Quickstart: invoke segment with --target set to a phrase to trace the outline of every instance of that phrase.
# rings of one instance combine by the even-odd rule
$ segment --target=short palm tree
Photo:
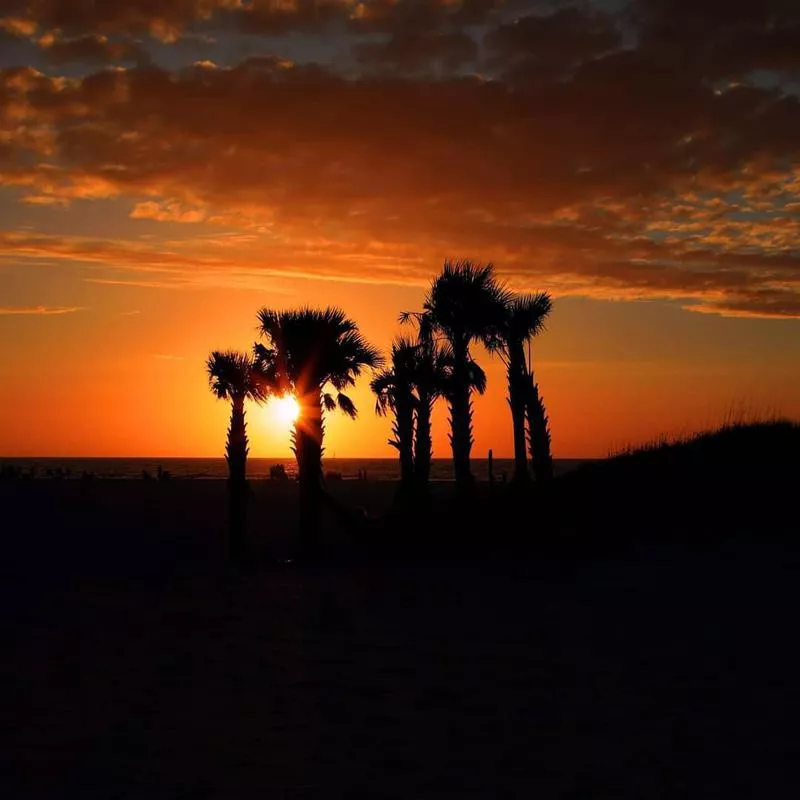
[[[414,472],[416,486],[424,491],[428,487],[433,452],[431,430],[431,416],[436,401],[445,394],[451,370],[451,361],[448,352],[429,338],[420,337],[415,357],[413,382],[417,397],[414,454]]]
[[[226,445],[226,459],[229,471],[228,489],[229,493],[230,552],[234,558],[243,558],[246,554],[246,513],[247,499],[246,466],[248,450],[245,410],[245,401],[249,399],[261,403],[272,393],[276,387],[270,361],[258,361],[244,353],[233,351],[213,351],[207,360],[206,367],[211,390],[217,398],[229,400],[231,404],[231,416]]]
[[[324,429],[323,411],[332,411],[338,408],[352,418],[357,416],[356,406],[343,390],[353,385],[364,368],[374,369],[382,365],[382,358],[378,350],[368,344],[359,331],[357,324],[337,308],[279,311],[263,308],[258,313],[260,333],[266,339],[267,345],[256,344],[256,356],[259,361],[274,363],[279,385],[282,391],[292,391],[296,396],[300,412],[293,431],[293,447],[297,461],[300,487],[300,510],[301,548],[307,551],[314,548],[318,534],[319,512],[323,496],[322,462]]]
[[[529,475],[526,452],[526,414],[531,396],[531,339],[544,330],[546,321],[552,309],[552,299],[545,291],[532,294],[509,297],[506,303],[503,324],[489,342],[489,350],[500,355],[506,366],[508,382],[508,400],[512,417],[514,452],[514,482],[519,483],[529,480]],[[532,435],[528,441],[537,443],[537,456],[539,448],[537,435],[534,439]]]
[[[417,359],[418,343],[406,338],[400,337],[393,343],[391,353],[391,365],[374,377],[370,385],[377,398],[375,411],[383,416],[392,411],[394,418],[392,430],[394,437],[387,442],[398,450],[401,476],[400,491],[407,496],[413,488],[414,480],[414,417],[417,401],[414,392]]]
[[[526,413],[528,424],[528,440],[530,460],[537,482],[546,482],[552,480],[554,473],[554,467],[551,449],[551,437],[548,414],[532,369],[528,376],[526,406]]]
[[[476,341],[489,342],[503,323],[508,294],[498,280],[491,264],[479,265],[467,260],[445,261],[443,271],[433,280],[423,305],[433,333],[445,337],[451,351],[452,371],[446,395],[450,410],[451,438],[455,476],[459,490],[469,489],[473,481],[470,466],[470,455],[473,442],[472,409],[471,395],[475,385],[475,373],[469,347]]]

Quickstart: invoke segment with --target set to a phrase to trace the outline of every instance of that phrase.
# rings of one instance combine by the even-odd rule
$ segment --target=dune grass
[[[745,417],[728,417],[719,425],[711,429],[676,435],[662,434],[647,442],[636,445],[625,445],[609,453],[609,459],[630,456],[673,448],[692,446],[705,447],[711,445],[717,448],[720,444],[745,439],[750,443],[761,437],[764,443],[774,442],[777,435],[796,436],[800,426],[800,422],[778,416],[749,416]]]
[[[635,448],[628,448],[607,459],[586,464],[557,480],[551,497],[543,498],[548,509],[548,526],[557,538],[559,532],[570,532],[570,547],[577,551],[635,542],[677,541],[709,543],[744,536],[762,537],[790,534],[797,529],[794,495],[800,474],[800,423],[787,419],[759,421],[729,421],[712,430],[670,439],[665,437]]]
[[[610,472],[637,470],[675,470],[695,474],[699,471],[713,469],[717,474],[735,471],[753,475],[768,472],[780,465],[786,465],[796,460],[800,451],[800,422],[784,418],[758,420],[728,420],[715,429],[673,437],[662,436],[641,445],[624,447],[611,454],[608,459],[586,465],[580,472],[592,470]]]

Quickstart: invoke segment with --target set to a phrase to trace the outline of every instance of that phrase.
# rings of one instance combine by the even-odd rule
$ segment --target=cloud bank
[[[800,9],[794,1],[638,0],[625,4],[457,0],[348,2],[180,0],[97,3],[61,0],[0,0],[4,34],[29,46],[31,60],[0,69],[0,177],[16,201],[59,213],[76,203],[127,203],[130,240],[6,233],[0,236],[0,256],[101,263],[129,273],[116,279],[174,286],[238,284],[262,274],[376,282],[422,282],[445,254],[495,260],[516,287],[546,286],[560,293],[603,298],[670,298],[700,312],[739,316],[800,317]],[[308,42],[304,58],[289,58],[274,49],[300,31]],[[169,225],[169,239],[144,243],[135,239],[138,224]],[[225,231],[214,245],[197,241],[197,229]],[[197,44],[183,63],[178,50],[189,39]],[[167,65],[162,50],[176,53]]]

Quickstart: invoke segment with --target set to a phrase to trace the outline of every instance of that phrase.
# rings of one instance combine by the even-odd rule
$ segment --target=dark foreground
[[[551,555],[453,561],[409,559],[345,560],[325,566],[277,568],[262,560],[247,572],[224,564],[225,489],[223,483],[42,482],[0,486],[3,505],[2,638],[3,796],[10,798],[296,798],[310,797],[769,798],[797,796],[797,758],[800,753],[800,649],[796,647],[800,550],[790,537],[743,536],[696,546],[651,543],[585,559]],[[289,548],[294,522],[293,487],[260,487],[251,520],[254,531],[269,532],[274,549]],[[354,484],[338,490],[344,500],[357,500],[375,512],[388,502],[387,487]]]

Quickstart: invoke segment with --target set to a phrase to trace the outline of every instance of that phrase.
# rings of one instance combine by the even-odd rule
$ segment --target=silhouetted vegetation
[[[217,398],[229,400],[231,404],[231,415],[226,444],[226,459],[229,470],[229,518],[231,555],[238,560],[246,557],[246,532],[247,498],[246,465],[249,450],[246,430],[245,401],[249,399],[262,403],[276,387],[274,371],[265,360],[257,360],[246,354],[233,351],[215,351],[208,357],[207,370],[210,387]],[[160,465],[157,472],[160,481],[165,477]]]
[[[531,339],[543,331],[546,320],[552,309],[552,300],[546,292],[521,296],[508,296],[505,301],[504,314],[501,325],[490,337],[488,342],[490,350],[498,354],[506,365],[508,385],[508,400],[512,418],[514,454],[514,480],[516,484],[527,483],[530,477],[526,454],[526,416],[528,421],[528,436],[532,462],[539,478],[542,469],[536,469],[541,462],[549,461],[552,474],[552,460],[550,456],[549,435],[542,437],[540,429],[541,423],[532,406],[533,374],[532,370]],[[540,410],[544,414],[543,403]]]
[[[297,460],[300,489],[300,518],[301,548],[307,555],[316,550],[323,491],[322,463],[324,430],[324,411],[332,412],[337,408],[352,418],[357,417],[357,408],[344,390],[355,385],[355,380],[365,368],[376,369],[382,365],[383,359],[378,350],[370,345],[361,334],[356,323],[337,308],[278,311],[263,308],[258,313],[260,331],[267,344],[255,344],[256,361],[274,370],[276,384],[282,391],[295,393],[300,410],[292,434],[292,446]]]
[[[414,459],[414,469],[415,487],[418,497],[427,495],[433,453],[431,417],[435,403],[445,393],[451,372],[450,358],[447,350],[436,343],[431,336],[421,335],[418,340],[418,346],[415,353],[414,378],[413,382],[416,393]]]
[[[398,450],[401,472],[399,496],[405,499],[426,496],[433,453],[431,430],[431,416],[436,400],[444,395],[452,372],[452,360],[447,349],[436,343],[428,333],[421,333],[416,341],[401,337],[394,342],[391,354],[391,367],[378,374],[370,384],[377,397],[376,412],[384,415],[390,410],[394,416],[393,431],[395,437],[387,442]]]
[[[532,369],[526,377],[527,392],[525,399],[525,413],[528,424],[528,447],[532,469],[538,482],[546,482],[552,480],[554,473],[553,459],[551,449],[551,438],[549,418]]]
[[[404,319],[416,319],[422,339],[441,336],[447,344],[447,358],[450,369],[444,391],[450,410],[451,442],[456,483],[462,494],[469,490],[474,480],[470,468],[470,455],[473,442],[472,405],[471,394],[475,391],[482,395],[486,388],[486,375],[470,355],[470,345],[480,341],[488,344],[497,334],[502,325],[509,296],[496,277],[493,264],[479,265],[467,260],[447,260],[442,271],[432,282],[423,304],[424,312],[404,314]]]
[[[289,477],[285,467],[283,464],[275,464],[270,467],[269,472],[270,481],[288,481]]]
[[[555,478],[549,417],[535,372],[532,341],[542,333],[554,307],[549,293],[513,294],[498,278],[492,265],[447,260],[425,296],[422,311],[402,313],[400,323],[414,323],[416,336],[395,338],[386,367],[380,353],[365,340],[355,322],[338,309],[262,310],[257,314],[263,342],[255,344],[252,358],[240,353],[213,353],[207,367],[213,391],[233,405],[226,449],[230,473],[230,524],[235,547],[243,547],[246,499],[244,493],[247,450],[244,400],[263,401],[269,393],[294,394],[301,409],[290,436],[298,466],[300,553],[306,555],[350,547],[365,555],[464,553],[552,549],[584,554],[627,541],[697,533],[699,521],[709,529],[755,519],[754,515],[768,490],[773,465],[779,480],[798,473],[799,426],[786,422],[725,425],[717,431],[629,451]],[[356,509],[336,495],[346,490],[342,472],[323,469],[325,414],[338,409],[355,419],[356,407],[346,391],[366,369],[371,371],[370,387],[376,398],[376,413],[392,417],[390,445],[397,450],[401,477],[396,498],[416,501],[396,503],[381,516]],[[472,354],[474,344],[481,344],[505,363],[514,448],[513,478],[507,487],[505,470],[497,482],[490,449],[489,487],[475,487],[471,469],[473,394],[486,391],[487,376]],[[438,399],[445,398],[450,412],[450,438],[457,491],[455,498],[430,485],[432,454],[431,414]],[[708,486],[723,486],[735,496],[740,514],[731,514],[731,497],[721,498],[717,508]],[[269,470],[272,481],[287,481],[286,469],[280,463]],[[334,536],[322,523],[321,509],[329,510],[328,520],[342,527]],[[760,501],[748,504],[740,500],[750,488]],[[366,480],[366,470],[358,469],[359,484]],[[461,502],[467,489],[475,502]]]
[[[795,488],[800,478],[800,424],[782,419],[769,422],[731,423],[711,431],[631,449],[610,458],[589,463],[553,482],[548,514],[555,530],[568,532],[568,539],[579,552],[615,547],[625,542],[686,541],[698,544],[743,534],[765,536],[783,532],[796,534]]]
[[[400,467],[400,492],[406,495],[410,494],[414,485],[414,455],[415,407],[417,403],[414,390],[418,344],[406,338],[399,338],[393,343],[390,359],[390,366],[374,377],[370,385],[377,398],[376,403],[376,412],[385,416],[390,410],[394,417],[392,428],[394,438],[388,440],[388,444],[398,451]]]
[[[625,448],[606,459],[587,463],[570,476],[569,481],[583,480],[590,476],[600,475],[607,477],[631,479],[647,470],[650,475],[658,474],[667,479],[719,478],[732,479],[744,477],[750,480],[767,477],[777,477],[784,471],[794,472],[800,469],[800,461],[797,456],[800,439],[800,423],[778,418],[764,421],[738,421],[728,422],[715,429],[672,438],[664,437],[651,443]]]

